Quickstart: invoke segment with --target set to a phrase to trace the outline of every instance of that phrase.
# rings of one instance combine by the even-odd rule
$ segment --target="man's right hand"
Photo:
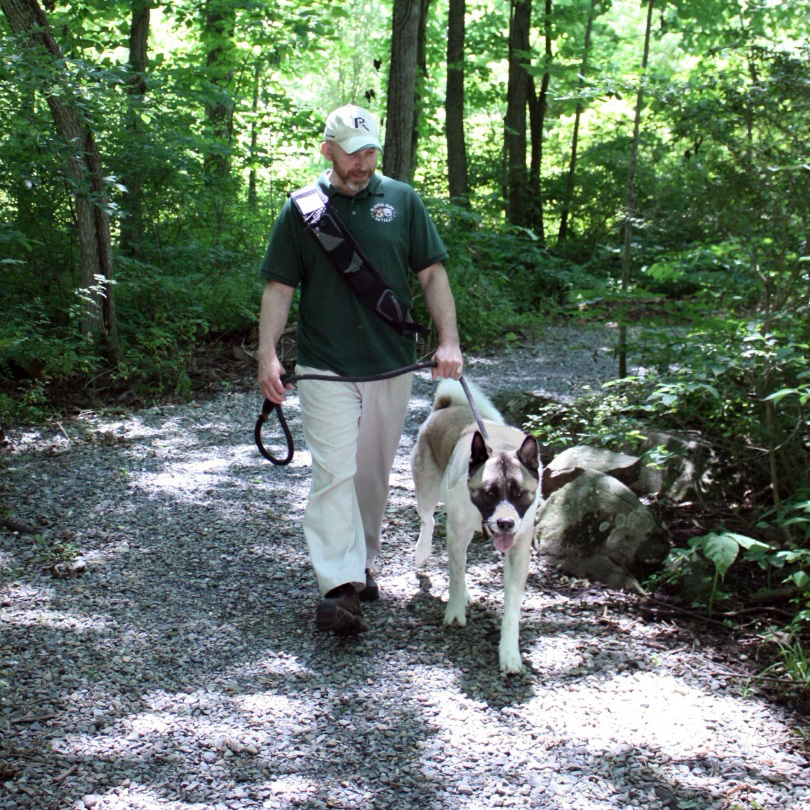
[[[262,395],[271,402],[275,404],[282,404],[285,398],[285,391],[293,388],[292,384],[283,385],[281,379],[285,372],[284,368],[276,356],[274,356],[265,360],[259,359],[258,376],[259,389]]]

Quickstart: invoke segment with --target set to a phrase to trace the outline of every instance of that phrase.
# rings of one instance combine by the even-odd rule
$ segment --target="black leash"
[[[462,375],[459,379],[459,381],[464,391],[480,432],[486,442],[489,439],[488,434],[483,423],[483,420],[466,381]]]
[[[287,466],[294,456],[294,444],[292,435],[280,405],[265,399],[254,429],[254,439],[259,452],[268,460],[278,466]],[[403,374],[427,368],[435,368],[437,364],[434,360],[411,365],[381,374],[366,376],[342,376],[314,374],[293,375],[284,375],[280,378],[283,386],[301,380],[315,380],[358,383],[370,382],[390,379]],[[262,428],[272,411],[275,411],[286,440],[288,452],[283,460],[272,455],[264,446],[261,436]],[[461,376],[460,381],[481,433],[487,439],[487,434],[480,414],[465,380]]]

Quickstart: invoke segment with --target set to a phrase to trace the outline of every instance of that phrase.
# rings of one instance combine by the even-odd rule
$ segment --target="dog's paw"
[[[504,675],[517,674],[522,673],[524,668],[519,651],[508,651],[500,650],[500,667],[501,671]]]
[[[431,543],[423,543],[420,541],[417,545],[415,550],[414,561],[416,567],[419,568],[423,567],[427,563],[432,551]]]
[[[448,602],[444,616],[444,626],[451,626],[455,624],[462,627],[465,627],[467,622],[466,615],[466,604],[458,605]]]

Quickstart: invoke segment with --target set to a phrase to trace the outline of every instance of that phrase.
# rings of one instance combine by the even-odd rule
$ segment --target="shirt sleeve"
[[[421,197],[414,191],[413,196],[410,240],[411,252],[409,263],[413,271],[417,273],[436,263],[445,261],[449,255],[434,223]]]
[[[304,271],[300,246],[300,239],[303,223],[296,223],[291,200],[287,199],[272,229],[267,249],[260,268],[260,276],[267,281],[276,281],[292,287],[297,287],[303,277]]]

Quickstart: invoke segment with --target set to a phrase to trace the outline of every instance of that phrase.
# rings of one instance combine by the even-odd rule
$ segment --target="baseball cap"
[[[324,136],[325,141],[337,143],[346,153],[351,154],[365,148],[375,148],[382,151],[377,124],[371,113],[363,108],[355,105],[345,105],[331,112],[326,121]]]

